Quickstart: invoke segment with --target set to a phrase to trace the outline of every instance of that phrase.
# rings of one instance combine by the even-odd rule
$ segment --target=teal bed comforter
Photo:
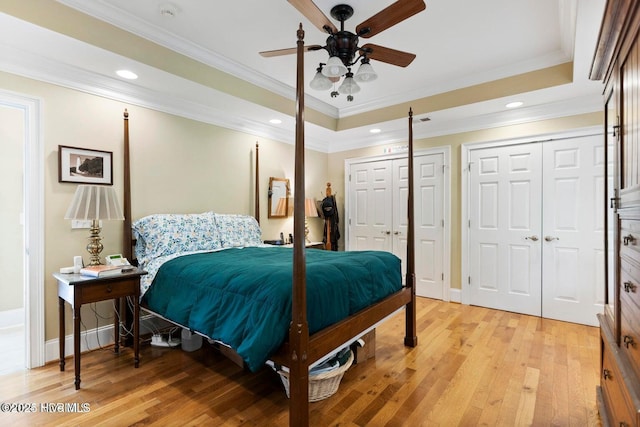
[[[142,305],[165,318],[229,345],[242,357],[250,370],[256,372],[281,345],[287,337],[291,318],[293,249],[277,247],[246,247],[228,249],[216,252],[192,254],[173,259],[163,264],[158,271],[149,290],[143,296]],[[318,331],[399,290],[402,286],[400,260],[392,253],[377,251],[338,252],[317,250],[306,250],[307,309],[310,334]]]

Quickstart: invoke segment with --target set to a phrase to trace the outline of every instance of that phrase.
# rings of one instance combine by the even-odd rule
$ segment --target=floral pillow
[[[201,214],[156,214],[141,218],[132,224],[132,229],[137,240],[136,245],[136,256],[141,263],[145,263],[154,258],[184,252],[218,249],[222,247],[215,214],[208,212]]]
[[[226,214],[215,214],[215,219],[219,230],[222,247],[258,246],[262,244],[261,235],[261,230],[259,225],[254,217],[246,215]]]

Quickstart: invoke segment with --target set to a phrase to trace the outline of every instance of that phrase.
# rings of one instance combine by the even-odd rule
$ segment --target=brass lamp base
[[[103,245],[101,242],[102,239],[99,234],[101,230],[99,223],[99,220],[94,219],[91,224],[89,240],[89,242],[86,247],[86,248],[90,255],[90,260],[89,265],[100,265],[100,254],[103,249]]]

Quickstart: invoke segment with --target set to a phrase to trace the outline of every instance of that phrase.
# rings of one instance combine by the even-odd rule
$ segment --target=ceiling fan
[[[426,6],[423,0],[399,0],[374,15],[357,26],[354,33],[344,29],[344,22],[353,15],[353,8],[346,4],[339,4],[333,7],[330,12],[331,16],[340,22],[340,31],[311,0],[287,0],[317,27],[329,34],[325,46],[317,45],[304,46],[304,51],[314,51],[325,49],[330,56],[326,63],[320,63],[317,72],[310,85],[313,89],[328,90],[344,76],[344,80],[338,89],[331,92],[331,97],[336,97],[340,93],[346,93],[348,102],[353,100],[353,94],[361,90],[356,82],[374,81],[377,75],[370,64],[371,59],[406,68],[417,55],[369,43],[358,47],[359,37],[369,38],[424,10]],[[296,48],[289,48],[259,52],[263,57],[270,57],[296,53]],[[356,74],[352,73],[351,69],[359,60],[361,64]]]

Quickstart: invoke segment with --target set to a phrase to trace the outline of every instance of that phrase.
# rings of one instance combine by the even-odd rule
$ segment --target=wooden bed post
[[[255,150],[255,185],[254,192],[255,196],[254,205],[254,216],[259,225],[260,221],[259,192],[259,147],[258,141],[256,141]]]
[[[413,113],[410,107],[408,120],[409,128],[408,155],[408,174],[409,178],[408,187],[408,210],[407,265],[405,285],[411,289],[411,302],[406,305],[406,331],[404,341],[405,346],[413,347],[417,346],[416,320],[415,309],[416,300],[415,285],[415,252],[414,248],[415,240],[414,213],[414,176],[413,165],[414,161],[413,150],[413,132],[412,127]]]
[[[293,263],[292,304],[292,319],[289,332],[290,351],[289,358],[290,380],[290,399],[289,426],[308,426],[309,422],[308,377],[309,362],[307,353],[309,342],[309,330],[307,320],[306,293],[306,268],[304,224],[305,220],[304,201],[305,196],[304,129],[304,33],[301,23],[297,32],[297,58],[296,97],[297,101],[295,147],[295,161],[294,230]]]
[[[129,260],[133,260],[133,245],[131,209],[130,161],[129,122],[129,114],[126,108],[123,114],[124,135],[123,136],[124,141],[123,152],[123,192],[124,196],[123,203],[123,212],[124,218],[123,225],[122,248],[122,255]],[[126,330],[132,330],[133,322],[133,312],[126,302],[126,298],[121,298],[118,309],[121,314],[120,322]],[[130,346],[134,344],[133,338],[127,334],[120,334],[120,344],[124,346]]]
[[[123,226],[122,255],[130,261],[133,257],[131,227],[132,222],[131,213],[131,197],[130,174],[130,162],[129,131],[129,122],[128,118],[129,114],[126,108],[124,114],[124,169],[123,190],[124,194],[123,209],[124,221]]]

